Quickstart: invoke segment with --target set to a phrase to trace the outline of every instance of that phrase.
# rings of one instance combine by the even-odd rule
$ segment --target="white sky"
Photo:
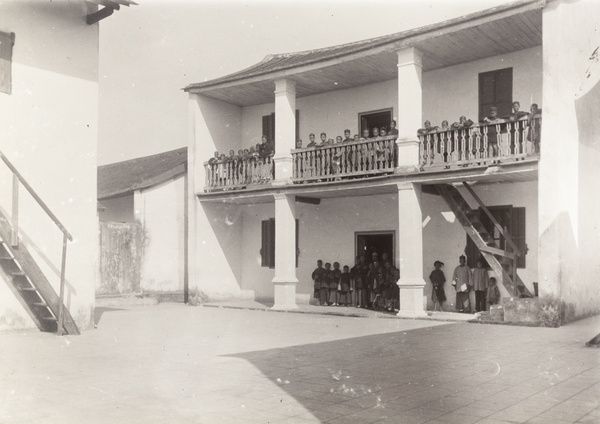
[[[187,145],[187,95],[181,89],[188,84],[208,80],[240,70],[259,61],[268,54],[298,51],[330,46],[393,33],[442,21],[509,2],[505,0],[393,0],[351,1],[314,0],[276,1],[252,0],[247,2],[192,0],[185,1],[163,0],[137,0],[140,6],[124,7],[100,23],[100,97],[98,165],[111,163],[179,148]]]

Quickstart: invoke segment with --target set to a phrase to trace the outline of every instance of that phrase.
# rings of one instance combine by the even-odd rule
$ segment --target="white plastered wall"
[[[142,260],[141,279],[141,286],[144,291],[156,291],[160,292],[175,291],[182,291],[184,287],[184,193],[185,185],[183,175],[162,184],[141,191],[135,213],[138,221],[142,224],[147,241]]]
[[[5,2],[0,5],[0,31],[16,33],[12,67],[12,94],[0,93],[0,148],[74,237],[68,244],[66,264],[66,279],[65,304],[81,329],[89,327],[93,316],[95,282],[97,275],[98,245],[98,229],[96,207],[96,168],[98,101],[98,25],[87,25],[84,20],[89,11],[85,2]],[[22,189],[19,203],[21,235],[43,271],[57,292],[59,288],[62,241],[62,234],[28,194]],[[32,321],[4,282],[0,282],[0,330],[34,326]],[[0,207],[10,215],[11,205],[12,177],[4,165],[0,163]]]
[[[225,153],[232,149],[238,150],[241,145],[241,124],[242,112],[240,107],[190,93],[189,100],[189,125],[188,166],[189,182],[188,186],[189,242],[189,285],[191,295],[197,288],[213,298],[224,298],[240,296],[239,275],[241,246],[239,242],[241,229],[241,219],[237,219],[237,212],[231,212],[238,207],[214,203],[200,203],[195,193],[203,193],[205,181],[204,163],[217,151]]]
[[[560,1],[549,2],[544,9],[543,20],[544,30],[544,118],[542,128],[542,151],[539,168],[539,181],[540,295],[556,297],[566,303],[565,318],[569,320],[600,311],[600,292],[597,286],[598,264],[597,253],[600,249],[597,212],[600,206],[596,184],[600,177],[600,154],[599,150],[600,128],[597,120],[600,113],[600,71],[597,58],[592,54],[600,45],[600,3],[588,0],[574,2]]]

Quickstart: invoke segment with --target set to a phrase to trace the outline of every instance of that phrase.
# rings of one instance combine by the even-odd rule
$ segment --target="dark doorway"
[[[504,117],[510,114],[512,109],[512,85],[513,81],[512,68],[502,69],[479,74],[479,121],[483,121],[484,117],[489,116],[491,106],[497,107],[498,117]]]
[[[379,128],[383,127],[390,128],[390,123],[392,119],[392,114],[393,110],[391,107],[390,109],[386,109],[374,111],[359,113],[359,118],[360,134],[365,129],[369,129],[369,132],[372,136],[372,129],[375,127]]]
[[[371,232],[367,233],[356,233],[356,256],[365,255],[367,262],[372,262],[372,255],[375,251],[378,255],[380,262],[384,253],[387,253],[388,256],[393,265],[396,265],[394,259],[395,258],[394,251],[394,232]]]

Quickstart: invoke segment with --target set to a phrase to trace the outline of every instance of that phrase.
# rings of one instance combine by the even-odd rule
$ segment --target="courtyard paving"
[[[600,332],[600,317],[595,317],[555,329],[377,317],[373,315],[355,316],[270,312],[266,310],[184,306],[180,304],[97,309],[97,328],[76,336],[61,337],[36,331],[0,335],[0,423],[302,423],[317,422],[340,423],[546,423],[600,423],[600,349],[583,347],[585,342]]]

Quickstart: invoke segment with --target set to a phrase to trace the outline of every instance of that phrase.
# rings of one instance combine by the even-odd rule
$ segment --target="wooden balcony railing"
[[[537,117],[530,119],[526,118],[516,121],[507,121],[503,120],[496,123],[474,125],[468,128],[443,130],[439,129],[428,133],[419,135],[421,168],[461,166],[472,164],[490,163],[522,159],[528,156],[534,156],[539,154],[540,139],[541,117]]]
[[[393,172],[397,163],[397,151],[395,142],[396,136],[388,136],[360,141],[341,143],[318,147],[292,150],[293,164],[293,180],[297,182],[310,182],[334,180],[357,176],[371,176]]]
[[[212,163],[207,162],[204,164],[206,173],[206,182],[205,191],[210,191],[234,189],[240,189],[252,185],[264,184],[271,181],[274,175],[273,158],[273,154],[265,157],[241,158],[228,159],[216,161]]]

